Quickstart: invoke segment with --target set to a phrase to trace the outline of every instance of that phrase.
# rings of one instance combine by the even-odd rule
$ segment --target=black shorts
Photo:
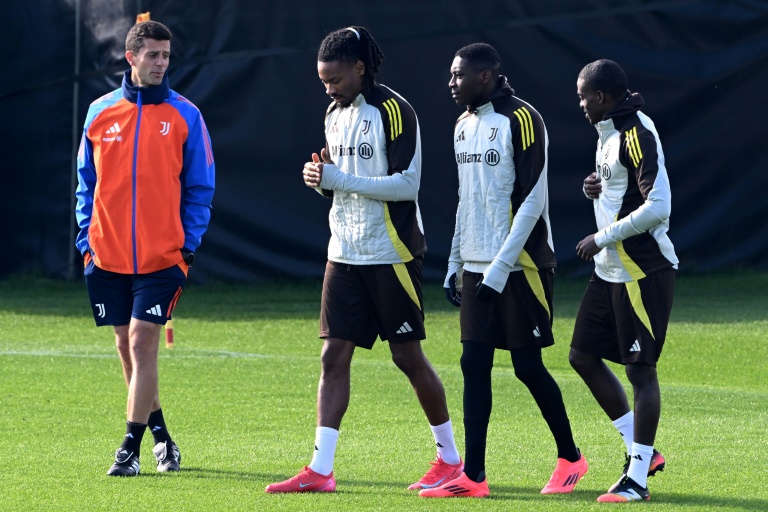
[[[674,268],[649,274],[640,280],[623,283],[608,282],[593,274],[588,284],[577,315],[571,347],[580,351],[621,364],[641,362],[655,367],[663,348],[672,306],[675,276]]]
[[[552,299],[554,269],[549,269],[512,271],[501,294],[489,302],[482,303],[476,300],[476,287],[483,277],[482,273],[463,272],[463,281],[460,314],[461,340],[494,344],[495,348],[508,350],[530,346],[546,347],[554,344],[552,329],[553,310]]]
[[[187,278],[185,271],[182,267],[183,263],[160,271],[147,274],[120,274],[98,268],[91,259],[85,267],[84,275],[92,307],[94,317],[97,326],[110,325],[116,326],[129,325],[131,317],[157,324],[164,325],[171,316],[181,294]]]
[[[362,348],[372,349],[378,335],[383,341],[402,342],[425,339],[422,287],[422,275],[423,257],[418,257],[407,263],[388,265],[351,265],[328,261],[326,266],[321,303],[320,338],[333,338],[347,340]]]

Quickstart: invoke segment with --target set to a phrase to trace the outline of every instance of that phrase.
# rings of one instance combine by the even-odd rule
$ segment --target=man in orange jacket
[[[94,101],[89,108],[78,154],[77,218],[80,229],[76,244],[84,258],[86,282],[97,326],[112,325],[128,391],[126,435],[107,474],[111,476],[136,476],[139,472],[140,444],[148,425],[155,441],[154,453],[158,471],[179,471],[181,456],[167,430],[159,400],[157,358],[161,328],[171,316],[180,296],[197,249],[208,226],[214,187],[215,167],[207,128],[197,107],[170,88],[166,74],[170,56],[171,31],[164,25],[153,20],[136,24],[127,35],[125,56],[131,68],[124,73],[122,87]]]

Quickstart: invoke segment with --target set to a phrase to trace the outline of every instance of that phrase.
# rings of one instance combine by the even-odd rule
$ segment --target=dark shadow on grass
[[[143,475],[159,477],[161,478],[170,476],[175,478],[190,477],[202,479],[214,479],[223,478],[228,479],[232,478],[245,480],[268,479],[275,476],[256,472],[229,470],[210,469],[210,468],[184,466],[178,473],[161,473],[157,472],[151,473],[140,473]]]
[[[751,511],[768,511],[768,500],[756,498],[724,497],[692,493],[687,494],[658,491],[651,490],[651,498],[650,503],[666,504],[675,505],[681,509],[690,508],[705,508],[709,509],[734,508]],[[489,499],[531,502],[554,501],[558,500],[590,503],[596,503],[596,499],[602,493],[589,490],[575,490],[570,494],[552,495],[544,496],[540,494],[540,489],[490,484],[491,495]]]

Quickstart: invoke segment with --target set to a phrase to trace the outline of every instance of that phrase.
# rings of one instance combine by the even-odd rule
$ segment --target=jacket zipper
[[[136,210],[137,184],[137,161],[139,134],[142,112],[142,94],[140,88],[137,95],[137,104],[138,114],[135,133],[133,158],[132,167],[132,251],[134,270],[134,274],[138,274],[137,240],[136,239],[136,220],[137,214]]]

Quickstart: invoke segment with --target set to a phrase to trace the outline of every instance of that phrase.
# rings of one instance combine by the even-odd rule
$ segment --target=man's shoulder
[[[173,90],[171,91],[167,102],[183,113],[190,113],[199,114],[200,112],[199,108],[190,100]]]
[[[651,138],[655,137],[656,129],[654,122],[646,115],[640,111],[637,111],[620,117],[612,118],[616,130],[622,138],[630,137],[633,138]]]
[[[506,116],[513,120],[529,116],[532,118],[542,119],[540,115],[533,105],[522,99],[513,95],[508,95],[493,100],[494,110],[498,113]]]
[[[117,101],[122,98],[121,89],[118,88],[105,94],[92,102],[91,101],[90,107],[95,108],[104,107]]]
[[[382,84],[377,84],[372,90],[364,94],[366,103],[381,110],[385,110],[395,108],[415,113],[412,107],[405,98],[395,91],[387,86]]]
[[[93,122],[97,117],[101,118],[106,112],[117,112],[113,107],[118,103],[122,101],[128,104],[127,100],[124,100],[120,89],[116,89],[102,96],[91,103],[88,110],[85,122],[86,129],[88,129]],[[122,114],[116,113],[117,116]]]

